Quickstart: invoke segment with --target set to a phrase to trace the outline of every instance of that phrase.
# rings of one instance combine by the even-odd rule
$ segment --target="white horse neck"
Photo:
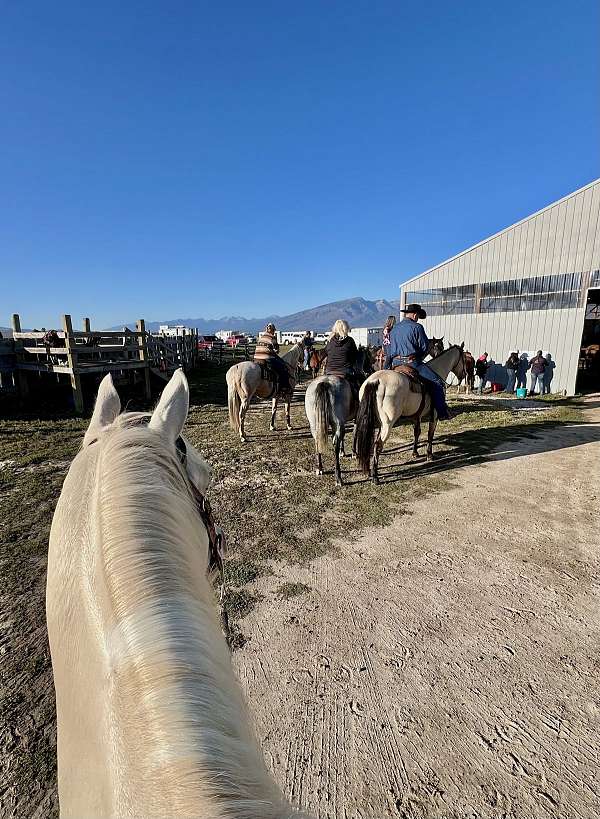
[[[279,817],[291,814],[266,768],[254,737],[217,617],[214,594],[206,578],[208,539],[193,504],[183,468],[160,435],[144,427],[126,428],[121,416],[77,457],[67,477],[52,526],[48,574],[48,622],[57,694],[61,807],[67,815],[200,815],[208,817]]]
[[[301,354],[302,348],[302,344],[295,344],[292,348],[283,355],[281,357],[287,364],[293,368],[297,366]]]
[[[457,364],[460,356],[461,351],[459,347],[452,346],[436,357],[425,362],[429,368],[442,378],[445,380],[449,374]]]

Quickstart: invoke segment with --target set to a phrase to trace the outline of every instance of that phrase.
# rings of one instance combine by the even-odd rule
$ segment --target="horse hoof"
[[[318,476],[322,476],[323,474],[323,470],[321,469],[317,469],[315,473]]]
[[[288,431],[292,431],[293,429],[294,428],[290,425],[288,425],[287,428]]]
[[[413,452],[412,455],[413,460],[415,460],[419,458],[419,456],[418,452]]]
[[[427,457],[427,461],[429,462],[433,461],[433,456],[432,454],[428,454]]]
[[[271,425],[270,424],[269,430],[271,431],[275,431],[275,426]]]
[[[241,443],[245,443],[247,442],[247,438],[245,437],[241,437],[240,440]]]

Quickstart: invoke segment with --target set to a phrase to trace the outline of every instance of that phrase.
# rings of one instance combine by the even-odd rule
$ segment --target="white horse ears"
[[[173,442],[180,436],[187,418],[189,406],[189,389],[187,380],[183,370],[179,369],[173,375],[164,389],[158,404],[153,413],[149,423],[150,428],[160,433]]]
[[[121,405],[119,397],[113,383],[111,374],[109,372],[102,380],[98,392],[92,417],[88,428],[84,437],[84,445],[89,442],[90,438],[96,437],[101,429],[112,424],[119,414],[121,410]]]

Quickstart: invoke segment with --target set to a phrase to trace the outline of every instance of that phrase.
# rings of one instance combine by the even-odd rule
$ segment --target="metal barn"
[[[499,366],[498,372],[512,351],[535,353],[539,349],[550,353],[555,363],[551,391],[572,394],[582,387],[586,359],[581,346],[600,341],[600,183],[599,179],[442,263],[412,278],[401,286],[401,304],[419,302],[429,314],[423,323],[429,336],[444,336],[447,342],[464,344],[476,357],[486,351]]]

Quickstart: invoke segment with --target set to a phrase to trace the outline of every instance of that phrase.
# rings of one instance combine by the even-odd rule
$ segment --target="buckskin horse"
[[[210,467],[181,433],[188,413],[188,385],[182,371],[176,371],[152,414],[120,412],[120,402],[109,374],[101,383],[92,419],[65,480],[52,523],[48,557],[46,612],[56,694],[58,785],[61,817],[174,817],[300,819],[279,790],[264,761],[250,724],[219,622],[215,596],[206,574],[211,546],[210,526],[197,505],[209,486]]]
[[[332,427],[335,464],[335,477],[337,485],[342,486],[342,477],[340,465],[340,455],[344,458],[344,439],[346,422],[354,418],[358,405],[358,397],[345,377],[333,375],[323,375],[312,381],[307,388],[305,396],[305,411],[315,443],[316,461],[316,475],[323,475],[322,456],[327,449],[328,431]],[[368,350],[359,348],[355,369],[367,374],[373,370]]]
[[[432,460],[432,444],[437,422],[437,414],[433,408],[429,392],[417,387],[418,391],[412,385],[410,376],[391,370],[374,372],[363,384],[360,391],[360,403],[356,418],[353,449],[364,472],[372,477],[375,483],[379,482],[378,461],[384,445],[395,423],[402,417],[412,420],[414,427],[413,457],[417,459],[422,417],[430,413],[427,450],[427,460]],[[453,345],[433,359],[427,361],[427,365],[445,381],[451,371],[460,380],[465,377],[464,344]]]
[[[241,442],[246,442],[247,438],[245,434],[245,417],[252,399],[255,395],[260,398],[272,399],[272,409],[269,430],[275,430],[275,419],[279,398],[283,399],[285,403],[286,424],[288,431],[292,429],[290,413],[290,407],[293,391],[298,379],[298,365],[304,350],[302,342],[296,344],[286,353],[281,358],[289,372],[290,391],[282,394],[277,391],[277,384],[265,377],[264,367],[260,363],[252,361],[245,361],[235,364],[227,371],[226,378],[228,390],[228,400],[229,420],[231,428],[239,434]]]

